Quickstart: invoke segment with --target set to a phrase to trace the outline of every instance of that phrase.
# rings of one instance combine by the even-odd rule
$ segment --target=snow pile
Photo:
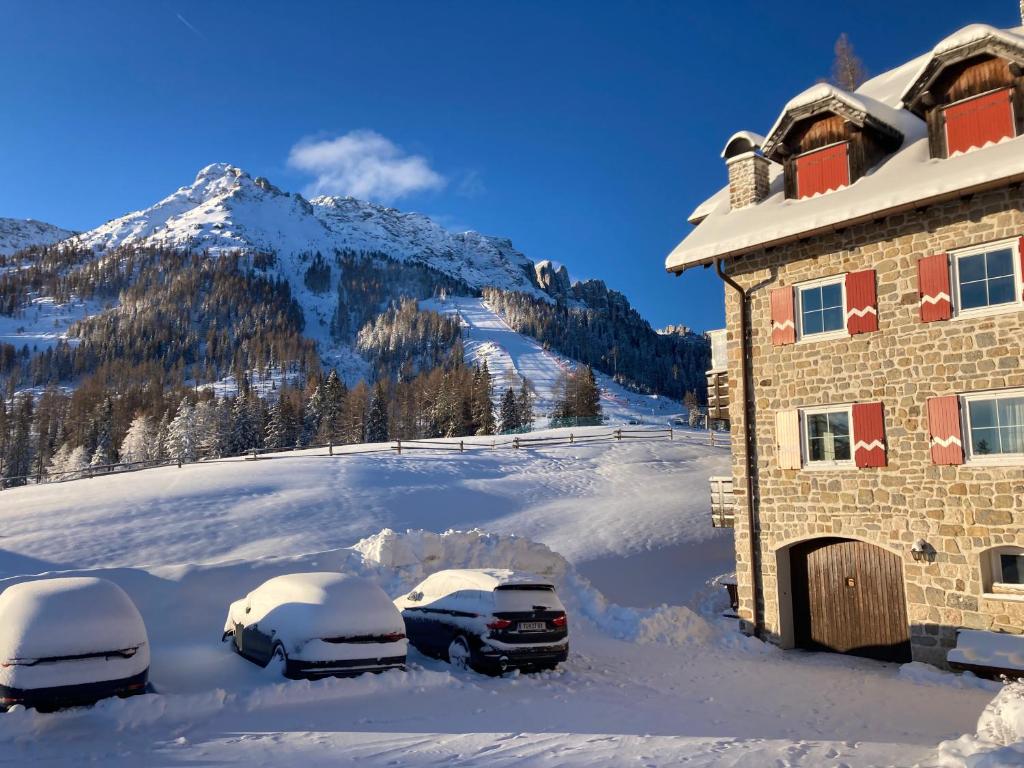
[[[944,742],[939,746],[939,765],[943,768],[1018,768],[1024,764],[1024,682],[1015,682],[1005,686],[985,709],[978,720],[977,733],[973,736],[965,735],[956,740]]]
[[[665,605],[650,609],[629,608],[610,603],[560,555],[544,545],[518,536],[493,534],[478,530],[463,532],[453,531],[437,534],[421,530],[411,530],[401,533],[386,529],[357,543],[353,548],[362,554],[366,563],[393,570],[393,574],[381,573],[382,582],[391,582],[384,587],[392,594],[403,594],[432,573],[442,570],[483,567],[526,571],[552,579],[569,610],[571,619],[582,618],[588,620],[604,633],[625,641],[679,646],[694,641],[706,641],[715,637],[715,631],[708,622],[686,607]]]
[[[932,665],[921,662],[912,662],[901,665],[898,673],[901,678],[920,685],[936,685],[959,689],[966,689],[970,688],[994,691],[1000,690],[1002,686],[1000,682],[980,678],[970,672],[957,674],[942,670]]]

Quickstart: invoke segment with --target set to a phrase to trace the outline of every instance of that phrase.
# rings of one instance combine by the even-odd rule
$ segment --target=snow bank
[[[361,553],[368,564],[374,564],[383,569],[392,569],[390,594],[405,594],[428,575],[441,570],[484,567],[529,572],[551,579],[570,614],[570,622],[583,617],[607,635],[630,642],[675,645],[712,639],[716,633],[708,622],[686,607],[665,605],[651,609],[627,608],[610,603],[560,555],[544,545],[518,536],[493,534],[477,530],[464,532],[450,531],[440,534],[419,530],[410,530],[402,533],[386,529],[357,543],[353,549]]]
[[[939,765],[943,768],[1018,768],[1024,764],[1024,682],[1016,682],[1004,686],[982,713],[978,721],[977,732],[974,736],[965,735],[956,740],[944,742],[939,746]]]

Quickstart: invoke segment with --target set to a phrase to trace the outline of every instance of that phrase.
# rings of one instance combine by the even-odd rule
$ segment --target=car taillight
[[[505,619],[497,619],[487,624],[487,629],[498,630],[507,629],[512,625],[512,621]]]
[[[562,614],[551,620],[553,626],[561,628],[566,626],[567,622],[567,618],[565,614]]]

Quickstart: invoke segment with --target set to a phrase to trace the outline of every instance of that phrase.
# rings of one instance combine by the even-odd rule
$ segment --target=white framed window
[[[961,396],[961,409],[967,461],[981,463],[1024,463],[1024,389],[1015,389],[973,393]]]
[[[951,253],[951,282],[953,289],[954,308],[957,316],[971,316],[1016,309],[1022,307],[1022,279],[1018,238],[955,251]]]
[[[982,559],[983,579],[986,592],[997,595],[1014,596],[1024,598],[1024,548],[1013,546],[1004,546],[994,548],[982,553]]]
[[[839,275],[796,285],[796,311],[798,339],[818,339],[839,337],[848,335],[845,320],[846,310],[845,275]]]
[[[804,409],[800,411],[802,451],[804,459],[804,466],[811,468],[846,467],[854,467],[852,432],[852,407],[848,405]]]

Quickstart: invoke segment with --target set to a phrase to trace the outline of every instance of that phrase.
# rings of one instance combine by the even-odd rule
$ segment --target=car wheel
[[[450,664],[457,669],[462,670],[468,670],[470,667],[470,649],[464,637],[458,635],[450,644],[448,648],[448,659]]]
[[[279,643],[274,646],[270,659],[265,668],[274,677],[287,677],[287,655],[282,645]]]

